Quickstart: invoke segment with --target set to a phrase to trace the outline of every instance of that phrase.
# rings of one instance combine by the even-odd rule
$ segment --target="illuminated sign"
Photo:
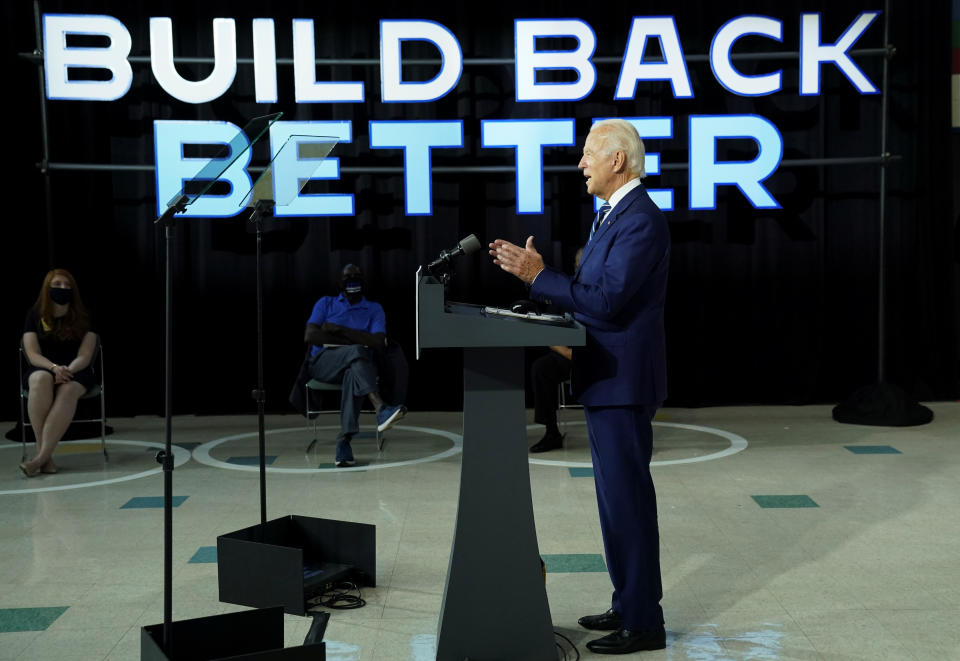
[[[432,215],[432,157],[434,150],[463,148],[466,133],[479,130],[481,149],[513,150],[516,164],[516,213],[543,214],[543,151],[551,147],[575,147],[575,122],[568,118],[469,120],[369,121],[370,148],[403,150],[406,215]],[[779,208],[779,204],[763,183],[778,169],[783,153],[783,140],[775,124],[753,113],[689,116],[689,209],[714,209],[720,186],[735,186],[755,208]],[[114,101],[128,94],[132,81],[130,33],[118,19],[103,15],[47,14],[43,16],[44,67],[47,99],[57,100]],[[593,60],[598,38],[590,25],[581,19],[519,19],[514,21],[514,78],[517,102],[575,102],[595,94],[597,74]],[[456,88],[462,75],[464,57],[457,37],[443,25],[429,20],[384,20],[380,22],[380,102],[385,103],[431,103],[446,96]],[[639,16],[632,19],[612,100],[633,100],[641,83],[668,85],[676,98],[694,98],[677,25],[672,16]],[[212,19],[214,67],[204,80],[186,80],[175,70],[172,19],[155,16],[149,20],[151,70],[158,85],[172,97],[186,103],[208,103],[228,93],[237,75],[237,32],[234,18]],[[800,15],[799,95],[820,95],[823,65],[838,67],[858,94],[878,94],[878,90],[848,54],[881,12],[864,10],[833,42],[825,42],[819,13]],[[154,121],[158,211],[204,163],[184,155],[184,145],[229,143],[241,129],[227,122]],[[768,16],[744,15],[728,20],[713,36],[708,59],[715,79],[733,95],[755,97],[783,92],[782,71],[748,76],[737,69],[730,55],[739,38],[750,35],[782,43],[784,22]],[[316,80],[314,21],[296,18],[291,23],[293,51],[293,95],[296,103],[365,103],[368,92],[363,81],[320,81]],[[252,19],[254,84],[257,103],[278,102],[276,25],[270,17]],[[239,199],[252,183],[244,163],[235,162],[223,176],[232,192],[199,200],[184,215],[210,217],[232,216],[239,212]],[[353,195],[296,194],[288,205],[276,207],[279,216],[329,216],[354,214]],[[402,74],[402,43],[421,41],[437,52],[439,72],[429,81],[404,81]],[[351,122],[280,122],[272,126],[270,136],[274,156],[288,136],[319,131],[349,143],[354,132]],[[678,119],[671,117],[630,117],[643,139],[672,139]],[[730,138],[754,141],[757,155],[750,161],[717,161],[717,144]],[[313,171],[312,165],[298,162],[295,153],[275,163],[275,181],[296,183],[299,173]],[[106,47],[67,46],[70,35],[94,35],[106,38]],[[339,159],[332,158],[310,177],[314,179],[339,179]],[[654,201],[663,209],[673,209],[676,201],[672,189],[651,190]],[[538,39],[569,39],[576,45],[565,51],[538,48]],[[110,73],[107,80],[70,77],[76,69],[99,69]],[[646,154],[647,173],[660,173],[659,153]],[[538,79],[540,71],[566,71],[563,82]],[[656,41],[662,54],[655,59],[644,56],[649,43]]]

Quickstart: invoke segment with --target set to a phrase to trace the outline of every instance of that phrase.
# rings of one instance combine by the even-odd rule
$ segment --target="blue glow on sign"
[[[407,215],[432,215],[432,203],[431,149],[436,147],[455,148],[463,148],[463,123],[460,119],[446,121],[370,121],[370,147],[377,149],[403,149],[404,156],[405,208]]]
[[[517,19],[515,23],[515,54],[516,100],[521,102],[532,101],[575,101],[585,98],[593,91],[596,80],[596,70],[590,59],[595,51],[597,39],[591,27],[580,19]],[[578,45],[571,51],[546,51],[536,49],[536,39],[545,37],[573,37]],[[537,70],[568,70],[577,73],[577,80],[572,82],[536,82]]]
[[[670,15],[660,17],[635,17],[632,22],[615,95],[616,100],[634,99],[638,81],[666,80],[670,82],[675,98],[692,98],[693,94],[685,61],[674,18]],[[652,38],[657,39],[663,54],[663,61],[643,61],[647,42]]]
[[[573,146],[575,142],[575,128],[573,119],[552,119],[550,120],[481,120],[481,147],[498,147],[515,148],[516,166],[517,214],[543,213],[543,166],[542,151],[545,146]]]
[[[132,46],[131,36],[125,26],[118,20],[110,16],[65,14],[45,14],[43,18],[44,78],[46,82],[46,96],[50,100],[69,99],[111,101],[121,98],[129,91],[132,81],[132,69],[127,59]],[[106,36],[111,43],[105,48],[66,47],[67,35],[89,35]],[[112,79],[105,81],[69,80],[70,68],[85,68],[104,69],[110,71]]]
[[[820,64],[827,62],[835,64],[861,94],[876,94],[880,92],[849,57],[848,52],[880,13],[879,11],[867,11],[860,14],[834,44],[821,44],[821,15],[814,13],[801,15],[800,95],[820,95]]]
[[[165,211],[165,204],[181,192],[185,182],[192,179],[211,162],[221,162],[225,165],[233,156],[232,152],[218,159],[183,157],[183,146],[188,144],[229,146],[242,130],[231,122],[211,121],[187,121],[155,120],[154,125],[154,139],[158,216]],[[250,164],[251,150],[246,150],[217,180],[229,183],[231,190],[227,195],[204,195],[192,203],[181,216],[187,217],[230,217],[239,213],[244,198],[254,182],[245,169]]]
[[[304,180],[335,180],[340,178],[339,158],[328,157],[318,164],[317,159],[305,158],[299,153],[298,145],[312,142],[319,143],[330,142],[321,138],[312,139],[306,136],[329,136],[337,138],[339,142],[352,142],[351,122],[335,121],[289,122],[279,121],[272,125],[270,131],[271,152],[273,156],[273,180],[276,205],[273,212],[276,217],[305,216],[348,216],[354,214],[354,196],[350,194],[304,194],[300,192]],[[292,143],[283,148],[289,139]]]
[[[762,184],[775,171],[781,160],[783,151],[782,137],[775,125],[762,117],[753,115],[690,116],[690,162],[689,166],[690,194],[689,209],[716,209],[716,188],[720,185],[735,185],[746,197],[755,208],[780,208],[779,204]],[[716,160],[716,144],[719,139],[747,138],[754,140],[758,148],[758,155],[753,161],[737,162],[721,162]]]
[[[454,35],[441,24],[431,21],[387,20],[381,22],[381,85],[382,101],[386,103],[405,102],[429,102],[438,100],[455,88],[462,72],[463,58],[459,43]],[[435,46],[441,54],[441,69],[433,79],[423,82],[402,81],[401,44],[405,41],[425,41]]]
[[[730,57],[733,46],[740,37],[748,35],[755,35],[768,37],[782,43],[783,22],[764,16],[741,16],[724,24],[716,34],[711,44],[710,61],[715,78],[731,93],[743,96],[759,96],[772,94],[781,90],[782,70],[767,74],[750,76],[742,74],[734,67]]]
[[[183,102],[197,104],[210,102],[222,96],[230,88],[236,76],[237,67],[235,23],[233,19],[215,18],[212,23],[213,32],[214,64],[212,72],[203,80],[195,81],[184,79],[177,71],[174,63],[173,26],[170,18],[151,18],[149,23],[151,44],[151,69],[160,86],[172,96]]]

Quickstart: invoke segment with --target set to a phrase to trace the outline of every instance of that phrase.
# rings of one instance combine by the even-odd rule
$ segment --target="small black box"
[[[256,607],[282,606],[286,614],[305,615],[307,608],[307,601],[332,583],[347,580],[366,586],[375,586],[375,525],[331,520],[295,515],[288,516],[219,536],[217,540],[219,599],[224,602]]]
[[[322,642],[284,649],[283,608],[278,607],[246,611],[172,622],[170,635],[173,653],[169,655],[163,649],[163,624],[141,627],[141,661],[212,661],[221,660],[266,661],[324,661],[326,644]]]

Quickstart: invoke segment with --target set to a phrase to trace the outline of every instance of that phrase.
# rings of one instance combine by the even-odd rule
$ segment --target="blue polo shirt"
[[[364,296],[355,304],[351,305],[342,293],[335,297],[324,296],[316,302],[307,323],[320,326],[324,323],[328,322],[372,334],[385,333],[385,315],[382,307],[379,303],[368,301]],[[314,345],[311,349],[311,355],[316,355],[322,348]]]

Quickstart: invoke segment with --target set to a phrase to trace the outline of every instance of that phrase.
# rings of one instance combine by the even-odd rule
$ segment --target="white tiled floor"
[[[668,649],[637,656],[648,659],[693,660],[835,659],[841,661],[960,659],[960,514],[960,403],[934,403],[935,422],[918,428],[859,427],[833,423],[828,406],[666,409],[657,416],[662,424],[655,427],[654,476],[658,491]],[[19,446],[4,441],[0,449],[0,609],[68,606],[46,630],[0,633],[0,660],[139,659],[140,627],[163,621],[161,509],[120,509],[133,496],[162,496],[162,480],[153,457],[164,436],[162,419],[112,419],[111,460],[105,467],[93,444],[65,443],[57,457],[62,473],[25,480],[18,474]],[[359,470],[311,470],[333,461],[333,420],[324,420],[319,446],[305,454],[310,435],[296,416],[267,416],[267,454],[278,456],[272,467],[305,471],[268,473],[268,519],[294,513],[377,525],[377,587],[363,590],[366,608],[334,612],[326,633],[327,658],[340,661],[423,660],[434,658],[436,629],[455,518],[460,459],[448,432],[459,432],[460,414],[412,412],[389,437],[380,455],[370,434],[353,442]],[[214,463],[257,454],[256,419],[251,417],[177,417],[173,439],[195,453],[174,472],[174,494],[189,497],[174,513],[174,620],[244,610],[218,601],[216,564],[188,562],[200,547],[216,546],[216,536],[260,522],[257,469]],[[540,549],[544,555],[602,553],[592,478],[572,477],[569,467],[590,465],[580,412],[567,411],[567,448],[535,457],[530,470]],[[606,573],[548,573],[547,586],[554,626],[590,658],[583,644],[594,636],[575,625],[578,616],[607,609],[610,589]],[[799,509],[760,508],[752,495],[807,495],[819,506]],[[309,629],[310,619],[286,615],[286,645],[299,645]],[[853,454],[844,445],[889,445],[902,454]],[[711,458],[731,445],[720,432],[741,436],[749,445],[735,454]],[[537,441],[539,428],[530,426],[530,443]]]

